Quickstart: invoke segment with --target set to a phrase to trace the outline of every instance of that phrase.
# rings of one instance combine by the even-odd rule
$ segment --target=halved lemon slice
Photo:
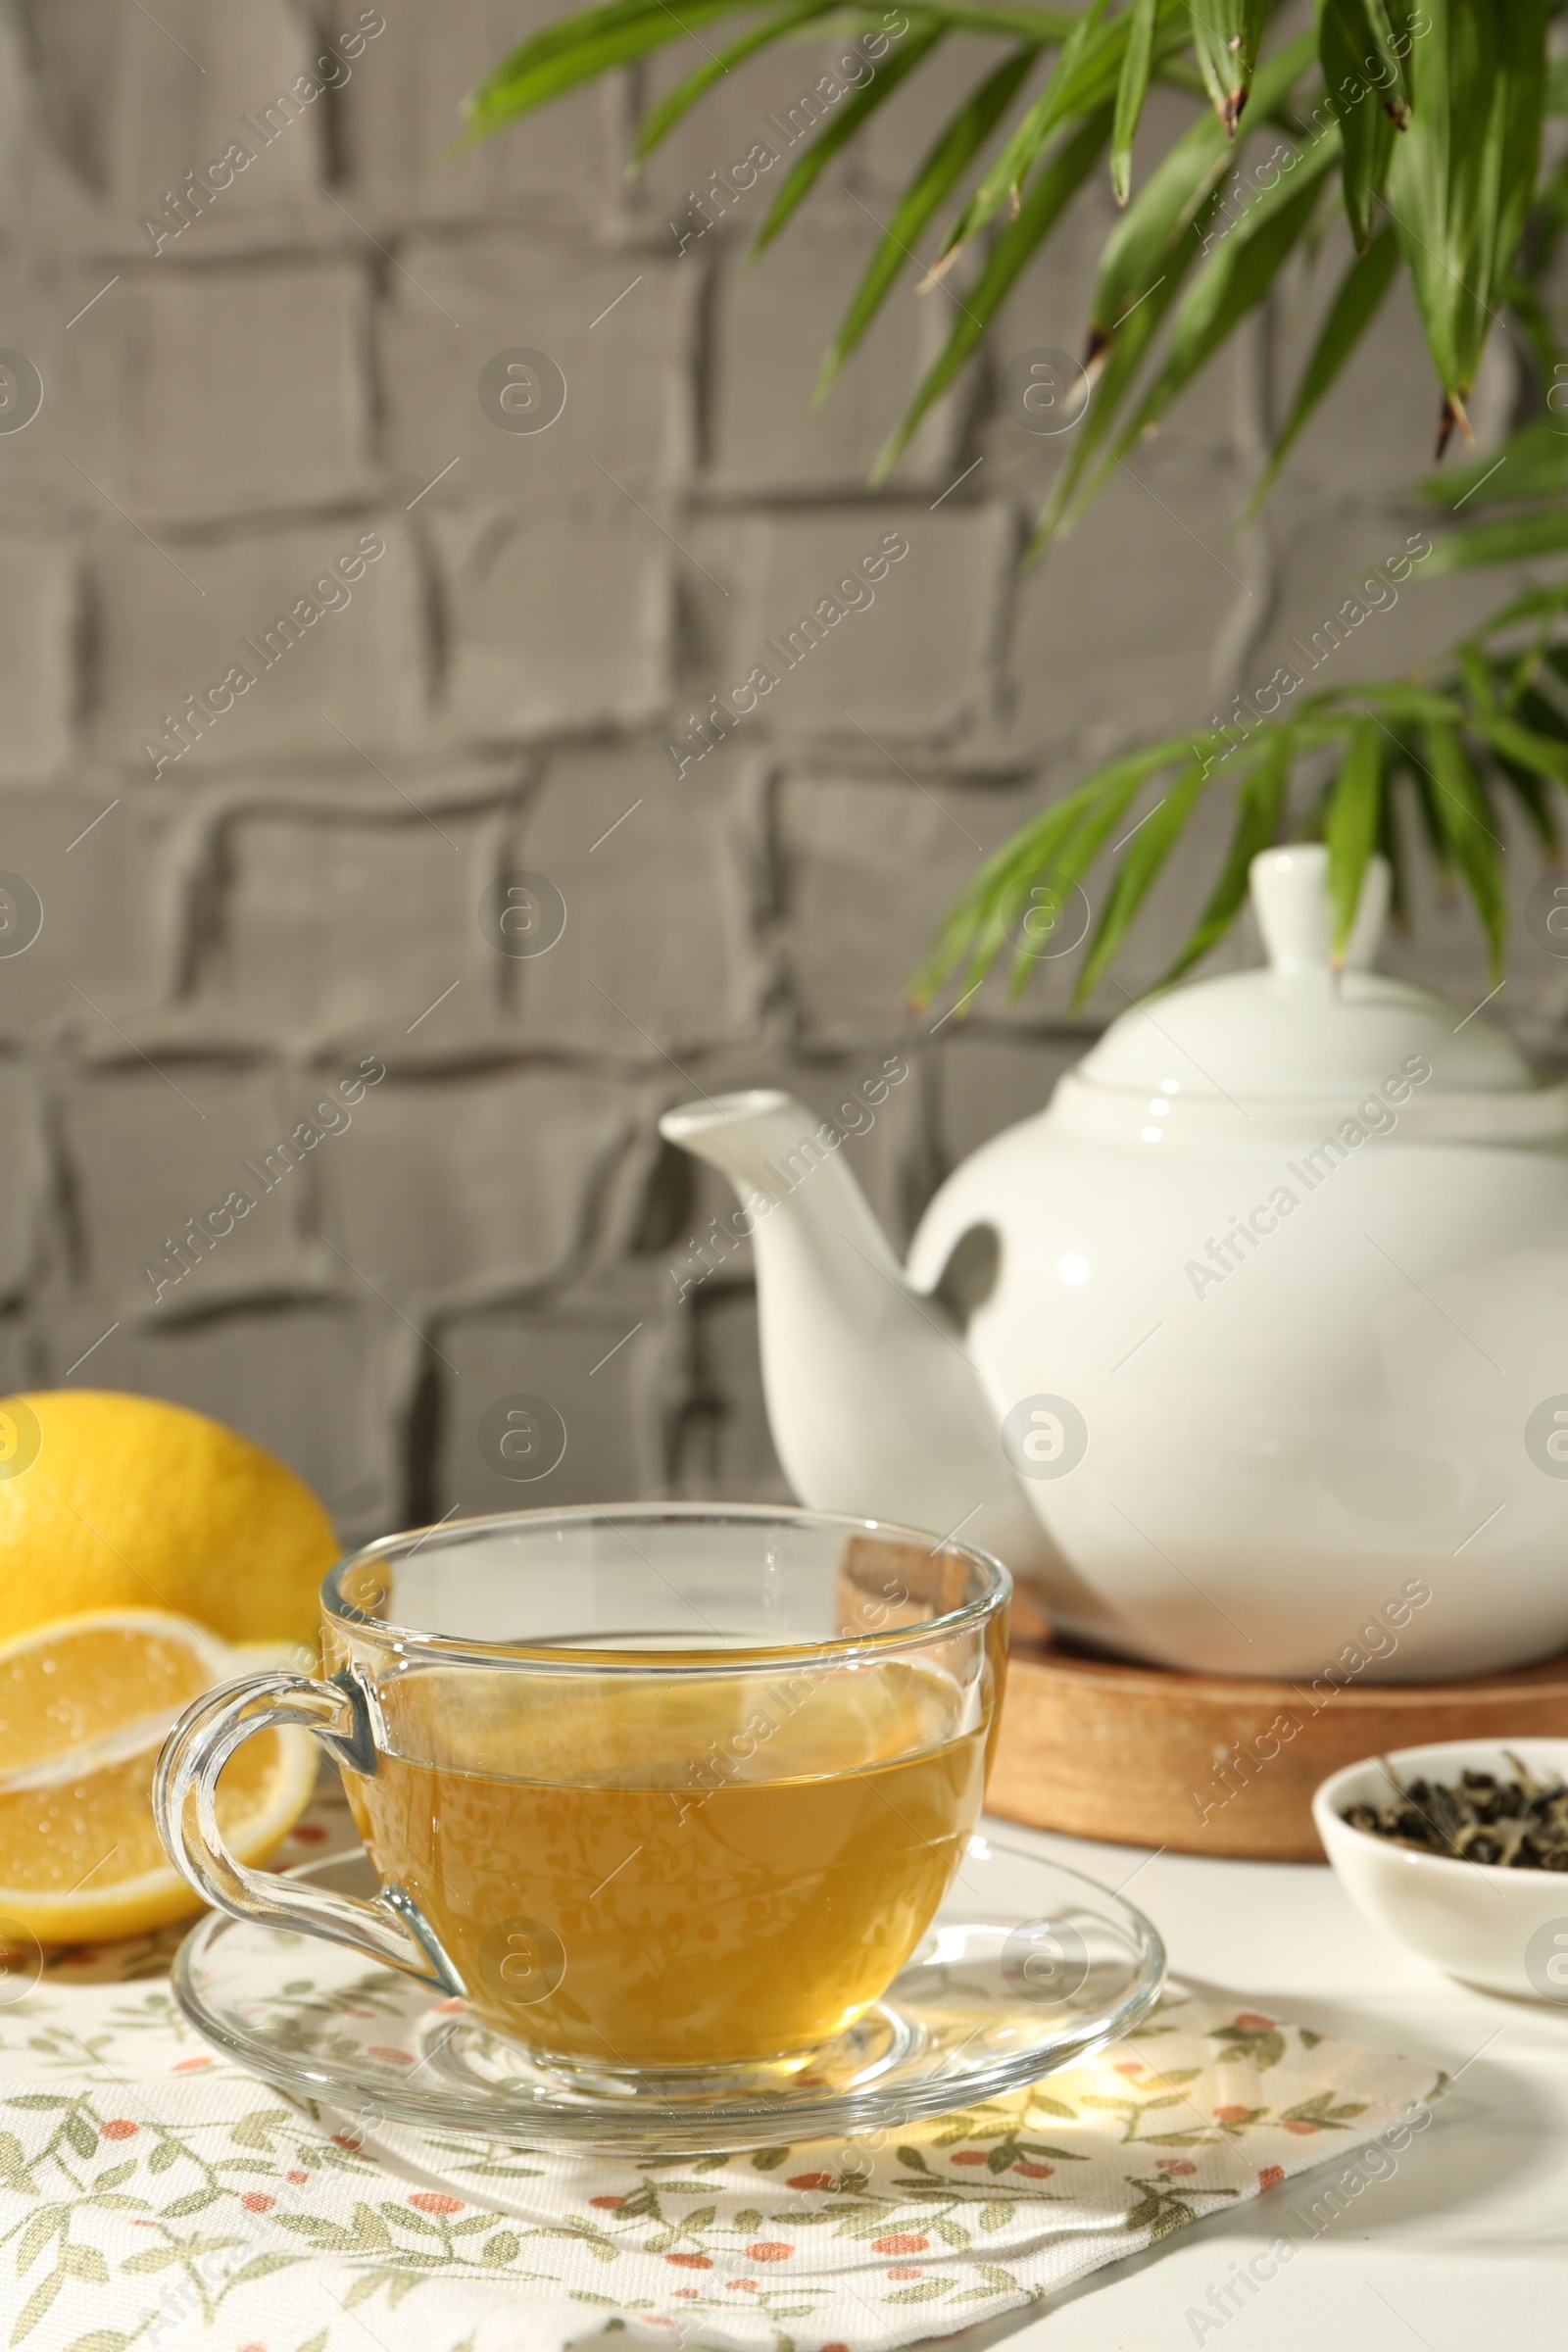
[[[169,1612],[124,1610],[82,1614],[49,1622],[0,1646],[0,1943],[16,1944],[19,1931],[42,1943],[87,1943],[140,1934],[200,1909],[200,1899],[171,1866],[159,1841],[150,1801],[158,1748],[177,1716],[201,1692],[277,1654],[230,1647]],[[225,1765],[218,1787],[218,1816],[230,1850],[246,1864],[266,1860],[303,1811],[313,1789],[318,1756],[308,1732],[272,1730],[256,1735]]]

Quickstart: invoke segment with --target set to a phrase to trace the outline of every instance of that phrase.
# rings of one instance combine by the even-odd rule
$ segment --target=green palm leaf
[[[1491,808],[1456,727],[1430,726],[1423,730],[1422,740],[1433,789],[1431,805],[1435,821],[1446,839],[1451,858],[1474,902],[1488,938],[1494,978],[1499,976],[1509,920],[1501,864],[1502,844],[1496,832]]]
[[[1045,875],[1074,879],[1087,866],[1086,849],[1103,840],[1115,818],[1154,773],[1192,756],[1207,739],[1183,735],[1112,760],[1027,824],[981,867],[953,908],[926,962],[912,984],[915,1006],[926,1004],[967,955],[965,994],[980,983],[1028,905],[1030,890]],[[1083,829],[1102,802],[1111,805],[1103,829]]]
[[[1493,711],[1497,700],[1497,676],[1478,642],[1472,640],[1461,644],[1456,652],[1460,676],[1469,704],[1469,716],[1472,721]]]
[[[905,415],[879,456],[872,473],[873,485],[883,482],[928,411],[956,378],[981,342],[990,323],[1027,263],[1083,183],[1106,143],[1112,109],[1106,104],[1096,111],[1054,150],[1032,183],[1019,214],[999,236],[974,286],[967,290],[944,350],[923,380]]]
[[[1143,361],[1179,293],[1183,279],[1210,242],[1220,193],[1232,170],[1232,154],[1215,115],[1205,112],[1159,164],[1114,226],[1104,248],[1092,308],[1086,365],[1098,384],[1086,416],[1075,430],[1067,463],[1061,467],[1030,549],[1031,555],[1070,528],[1092,500],[1076,498],[1079,486],[1114,424]],[[1313,36],[1304,35],[1260,69],[1254,94],[1260,112],[1282,103],[1314,59]]]
[[[1568,157],[1563,157],[1537,187],[1532,210],[1529,275],[1531,280],[1538,283],[1549,269],[1568,224]],[[1552,75],[1562,74],[1568,80],[1568,61],[1556,61]],[[1549,88],[1546,113],[1553,115],[1563,111],[1553,104]]]
[[[1391,880],[1389,907],[1391,920],[1400,929],[1407,929],[1409,921],[1409,898],[1407,861],[1394,784],[1393,760],[1386,755],[1378,817],[1377,847],[1389,865]]]
[[[679,82],[643,118],[635,149],[635,161],[640,164],[656,149],[696,103],[738,65],[809,21],[825,14],[837,4],[837,0],[796,0],[796,4],[779,10],[721,50],[710,54],[707,62]]]
[[[1431,778],[1408,746],[1401,742],[1393,760],[1390,774],[1402,777],[1410,786],[1429,856],[1432,861],[1437,895],[1446,904],[1456,896],[1455,873],[1447,834],[1439,822],[1436,812],[1436,790]]]
[[[1074,992],[1074,1006],[1084,1004],[1114,957],[1137,911],[1172,851],[1204,789],[1210,772],[1207,760],[1200,758],[1190,764],[1139,825],[1118,868]]]
[[[1057,850],[1050,867],[1050,878],[1054,893],[1062,883],[1078,885],[1094,864],[1116,828],[1122,823],[1148,782],[1148,771],[1138,773],[1136,765],[1118,761],[1114,770],[1102,776],[1097,792]],[[1040,957],[1025,934],[1016,948],[1009,982],[1009,996],[1015,999],[1022,991]]]
[[[1510,716],[1554,747],[1568,746],[1568,717],[1554,696],[1547,692],[1541,676],[1544,661],[1533,657],[1542,649],[1531,649],[1512,669],[1501,703],[1501,715]]]
[[[1554,371],[1567,355],[1550,309],[1530,283],[1515,273],[1503,277],[1499,291],[1512,320],[1529,350],[1539,376],[1547,383],[1561,382]]]
[[[1267,0],[1191,0],[1193,39],[1200,69],[1227,138],[1234,138],[1238,121],[1248,101],[1268,11]]]
[[[534,33],[506,56],[463,102],[466,130],[464,144],[470,144],[587,80],[594,79],[685,35],[695,36],[715,21],[756,9],[763,0],[682,0],[678,11],[662,0],[610,0],[605,4],[563,17]],[[1070,36],[1080,21],[1076,10],[964,4],[966,0],[943,0],[941,5],[920,7],[913,15],[922,25],[935,21],[951,30],[998,34],[1037,45],[1058,43]],[[883,12],[867,6],[851,10],[851,19],[873,30],[882,29]]]
[[[1193,229],[1203,209],[1232,170],[1232,158],[1214,118],[1205,114],[1191,125],[1160,163],[1112,229],[1102,252],[1091,309],[1088,365],[1097,363],[1125,318],[1135,313],[1166,269],[1174,247]],[[1302,43],[1301,66],[1308,60]]]
[[[1324,0],[1324,16],[1337,20],[1339,37],[1348,61],[1348,70],[1371,84],[1378,104],[1396,127],[1402,128],[1408,116],[1409,86],[1404,63],[1416,34],[1410,20],[1412,12],[1398,0],[1396,8],[1400,21],[1396,30],[1386,0]],[[1325,65],[1325,80],[1332,94],[1336,85]]]
[[[1492,713],[1475,713],[1469,721],[1473,729],[1496,754],[1531,774],[1568,788],[1568,744],[1507,717]]]
[[[612,0],[612,4],[560,22],[531,36],[496,68],[464,102],[466,145],[482,139],[518,116],[737,11],[737,0],[684,0],[679,19],[658,0]]]
[[[1346,365],[1381,306],[1395,277],[1398,256],[1395,231],[1386,227],[1363,254],[1357,256],[1346,272],[1301,375],[1288,416],[1276,440],[1266,467],[1242,518],[1249,521],[1261,510],[1275,484],[1288,454]]]
[[[989,33],[1047,46],[1059,46],[1071,37],[1081,20],[1081,10],[976,5],[969,5],[966,0],[919,0],[918,15],[942,22],[951,31]],[[884,21],[878,6],[866,6],[861,12],[863,20],[879,26]]]
[[[914,25],[869,82],[844,103],[790,171],[753,242],[752,253],[756,259],[777,236],[833,157],[859,132],[869,118],[947,34],[942,24]]]
[[[1049,869],[1057,845],[1068,837],[1098,789],[1098,779],[1091,778],[1027,824],[978,871],[951,909],[931,953],[911,984],[911,1002],[918,1010],[936,994],[966,955],[970,960],[963,980],[966,995],[983,981],[1027,901],[1029,888],[1041,871]]]
[[[1429,475],[1421,485],[1422,495],[1431,502],[1453,509],[1465,504],[1486,484],[1488,504],[1508,504],[1568,495],[1568,434],[1544,418],[1514,432],[1499,455],[1483,457],[1470,465]]]
[[[1553,588],[1533,589],[1513,600],[1477,626],[1476,634],[1487,639],[1513,629],[1521,620],[1534,619],[1549,624],[1559,618],[1568,605],[1568,578]]]
[[[601,0],[599,5],[555,19],[531,34],[497,65],[464,103],[464,111],[471,115],[485,95],[511,88],[537,64],[608,36],[661,11],[660,0]]]
[[[1568,61],[1545,59],[1545,29],[1568,15],[1566,0],[1315,0],[1314,27],[1264,59],[1266,27],[1289,20],[1282,0],[1081,0],[1076,8],[916,0],[870,81],[834,98],[831,118],[786,171],[759,233],[760,250],[774,239],[884,100],[927,64],[949,31],[998,39],[1004,53],[959,104],[913,172],[874,249],[822,368],[819,396],[860,341],[944,204],[959,199],[948,254],[994,234],[946,342],[877,464],[879,481],[982,343],[1108,142],[1118,216],[1103,245],[1090,318],[1091,400],[1057,474],[1037,542],[1073,526],[1133,442],[1156,425],[1322,224],[1336,169],[1359,256],[1337,286],[1249,512],[1255,511],[1365,332],[1403,263],[1445,397],[1445,428],[1459,423],[1494,315],[1506,305],[1545,378],[1564,344],[1543,278],[1568,223],[1568,158],[1540,177],[1543,110],[1568,111]],[[1085,878],[1157,777],[1167,790],[1117,851],[1081,984],[1090,991],[1109,967],[1221,757],[1234,757],[1232,836],[1205,905],[1172,970],[1187,970],[1220,938],[1244,900],[1250,858],[1282,829],[1296,761],[1322,753],[1336,762],[1314,816],[1328,841],[1338,953],[1343,953],[1368,857],[1381,845],[1405,899],[1399,811],[1411,792],[1439,875],[1460,875],[1498,956],[1506,917],[1494,798],[1522,813],[1544,851],[1555,854],[1568,776],[1568,567],[1559,564],[1475,626],[1444,669],[1297,698],[1290,717],[1235,739],[1209,729],[1108,763],[988,860],[953,912],[922,978],[933,987],[965,964],[975,986],[1010,945],[1015,988],[1045,952],[1020,926],[1033,891]],[[836,12],[824,0],[610,0],[539,29],[484,79],[466,109],[469,139],[690,34],[703,56],[646,115],[637,146],[643,158],[730,74],[768,46],[831,24],[885,29],[876,7]],[[1422,577],[1488,564],[1547,564],[1568,556],[1568,436],[1554,416],[1427,492],[1455,517],[1422,564]],[[1235,132],[1243,109],[1293,141],[1273,188],[1231,202]],[[1200,110],[1133,193],[1131,153],[1153,80]],[[1045,49],[1060,51],[1043,92],[1025,97],[1032,65]],[[1318,63],[1328,87],[1302,88]]]
[[[1113,120],[1110,166],[1113,193],[1118,206],[1126,206],[1131,190],[1131,153],[1150,83],[1158,0],[1133,0]]]
[[[846,361],[859,343],[906,262],[914,260],[915,243],[973,159],[985,145],[1032,65],[1037,51],[1022,47],[974,89],[928,151],[904,193],[865,270],[823,366],[814,396],[819,404]]]
[[[1383,740],[1374,721],[1366,720],[1354,727],[1346,759],[1329,798],[1325,829],[1328,852],[1328,884],[1333,919],[1332,959],[1335,970],[1341,969],[1357,911],[1363,881],[1377,843],[1383,784]]]
[[[1494,754],[1497,772],[1503,783],[1519,803],[1527,820],[1535,833],[1544,860],[1551,863],[1559,862],[1562,849],[1562,837],[1554,796],[1540,774],[1518,765],[1506,757]]]
[[[1465,408],[1501,284],[1521,235],[1538,171],[1544,84],[1541,71],[1546,0],[1511,0],[1501,9],[1492,0],[1429,0],[1430,30],[1412,43],[1409,61],[1411,111],[1407,127],[1395,143],[1387,173],[1388,204],[1398,231],[1432,358],[1446,396],[1440,449],[1454,421],[1468,429]]]
[[[1568,715],[1556,700],[1545,692],[1538,682],[1541,664],[1530,663],[1531,674],[1528,679],[1516,681],[1504,708],[1504,715],[1517,715],[1520,722],[1554,745],[1568,744]],[[1544,659],[1549,676],[1560,679],[1563,649],[1557,648]]]
[[[1299,165],[1295,175],[1261,196],[1227,238],[1186,294],[1174,320],[1167,355],[1119,440],[1114,456],[1120,456],[1147,434],[1173,401],[1272,286],[1284,262],[1306,231],[1316,212],[1324,180],[1337,163],[1337,140],[1329,133]]]
[[[1568,548],[1568,511],[1550,511],[1469,525],[1441,537],[1422,568],[1431,577],[1460,569],[1484,565],[1525,562]]]
[[[1060,122],[1104,99],[1113,83],[1112,63],[1125,38],[1125,21],[1117,20],[1097,43],[1095,39],[1107,0],[1092,0],[1071,36],[1064,43],[1048,86],[1027,112],[949,233],[930,277],[939,277],[962,247],[1008,202],[1017,215],[1022,185]]]
[[[1396,726],[1428,724],[1455,727],[1468,723],[1469,711],[1452,694],[1397,680],[1378,683],[1375,687],[1356,687],[1327,691],[1314,700],[1325,715],[1325,732],[1319,740],[1334,740],[1351,717],[1364,714],[1367,704],[1375,702],[1376,715]],[[1305,716],[1294,722],[1305,741],[1311,732]]]
[[[1364,15],[1364,9],[1325,5],[1320,20],[1320,52],[1324,82],[1340,126],[1343,158],[1342,176],[1346,209],[1356,250],[1364,255],[1372,241],[1395,135],[1394,126],[1360,66],[1360,59],[1346,28],[1346,15]]]
[[[1069,511],[1079,484],[1111,429],[1146,355],[1178,296],[1184,276],[1200,254],[1232,165],[1211,114],[1201,119],[1132,202],[1117,230],[1137,231],[1133,244],[1114,255],[1115,232],[1106,250],[1090,331],[1086,367],[1096,390],[1040,521],[1030,553],[1071,528]],[[1150,271],[1136,295],[1118,293],[1128,281],[1134,250]]]
[[[1273,731],[1254,764],[1238,778],[1236,819],[1224,865],[1199,920],[1159,985],[1170,986],[1223,939],[1246,900],[1252,858],[1276,841],[1286,806],[1294,746],[1289,726]]]

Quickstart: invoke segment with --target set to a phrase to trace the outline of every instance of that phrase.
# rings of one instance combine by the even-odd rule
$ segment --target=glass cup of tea
[[[982,1806],[1004,1683],[1009,1575],[972,1546],[890,1525],[781,1508],[652,1503],[505,1514],[384,1539],[339,1563],[323,1582],[322,1674],[257,1671],[195,1701],[165,1743],[154,1792],[160,1832],[173,1863],[206,1900],[243,1919],[336,1940],[423,1980],[552,2070],[591,2087],[744,2088],[787,2082],[877,2001],[916,1947],[954,1878]],[[372,1902],[243,1866],[224,1847],[217,1796],[222,1766],[255,1734],[304,1725],[334,1757],[380,1887]]]

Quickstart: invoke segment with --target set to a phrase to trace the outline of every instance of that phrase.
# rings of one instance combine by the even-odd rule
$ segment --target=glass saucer
[[[976,1835],[934,1924],[882,2000],[790,2080],[762,2090],[677,2093],[568,2082],[482,2024],[465,2006],[343,1947],[211,1912],[186,1937],[174,1961],[172,1984],[183,2013],[222,2052],[307,2106],[484,2138],[662,2154],[734,2151],[876,2130],[975,2106],[1070,2063],[1135,2027],[1156,2003],[1166,1962],[1159,1936],[1136,1908],[1076,1872]],[[349,1894],[372,1896],[377,1882],[363,1850],[315,1862],[289,1874]]]

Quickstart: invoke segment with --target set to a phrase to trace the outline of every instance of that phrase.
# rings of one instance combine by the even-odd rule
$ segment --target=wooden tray
[[[1523,1668],[1446,1685],[1348,1684],[1326,1698],[1291,1683],[1210,1677],[1095,1658],[1048,1637],[1031,1640],[1015,1622],[1006,1697],[987,1808],[1013,1821],[1110,1841],[1238,1858],[1317,1861],[1324,1859],[1309,1809],[1317,1784],[1343,1764],[1401,1747],[1448,1740],[1568,1736],[1568,1654]]]

